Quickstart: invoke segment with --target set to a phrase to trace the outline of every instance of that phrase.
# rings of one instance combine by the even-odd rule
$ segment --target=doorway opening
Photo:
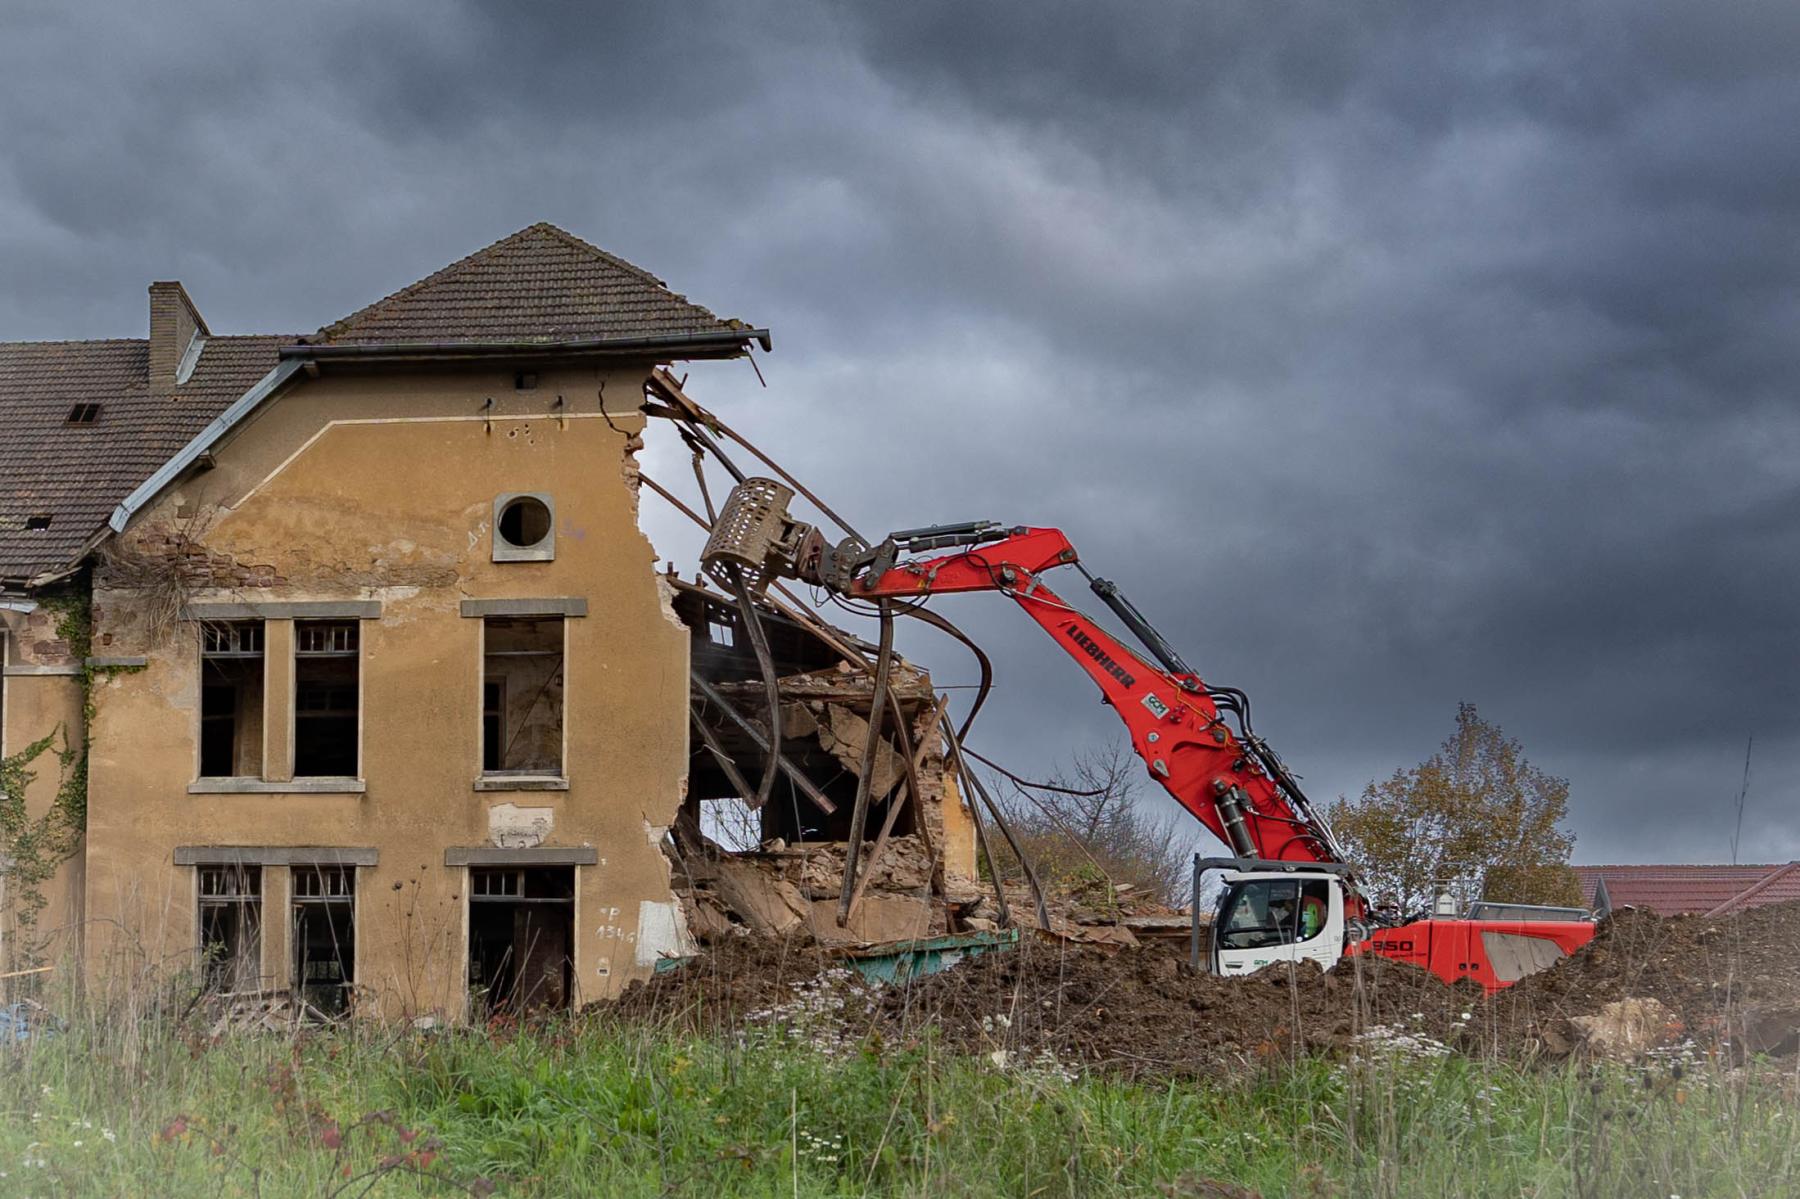
[[[488,1019],[503,1015],[516,1016],[568,1008],[573,996],[573,941],[574,867],[471,867],[469,891],[469,980],[472,1019]]]

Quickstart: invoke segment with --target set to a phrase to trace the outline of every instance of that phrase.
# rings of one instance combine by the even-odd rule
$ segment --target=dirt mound
[[[1703,1048],[1725,1047],[1754,1052],[1789,1052],[1800,1032],[1800,903],[1783,903],[1721,918],[1690,916],[1663,918],[1644,910],[1626,909],[1602,922],[1593,941],[1568,959],[1496,996],[1493,1007],[1515,1014],[1517,1023],[1530,1026],[1553,1050],[1570,1037],[1569,1018],[1594,1015],[1606,1006],[1630,999],[1656,999],[1674,1013],[1684,1034]]]
[[[1290,1055],[1359,1045],[1422,1053],[1458,1052],[1520,1057],[1574,1052],[1592,1020],[1623,1000],[1654,1000],[1675,1014],[1674,1032],[1701,1047],[1787,1053],[1800,1041],[1800,904],[1786,904],[1723,920],[1664,919],[1628,910],[1602,923],[1593,942],[1560,964],[1490,998],[1470,983],[1447,986],[1424,970],[1370,955],[1347,959],[1329,974],[1305,964],[1230,980],[1193,972],[1179,953],[1148,947],[1109,953],[1089,946],[1028,937],[1017,949],[974,956],[940,973],[880,987],[866,982],[826,949],[799,939],[733,938],[681,967],[630,987],[604,1015],[707,1033],[762,1025],[800,1030],[822,1045],[839,1045],[873,1033],[888,1042],[907,1043],[927,1035],[1006,1065],[1054,1069],[1093,1068],[1134,1075],[1202,1075]]]
[[[682,967],[630,986],[617,1002],[589,1009],[595,1018],[622,1019],[701,1033],[780,1025],[802,1030],[818,1043],[835,1044],[874,1033],[890,1043],[911,1043],[929,1034],[956,1048],[1022,1066],[1103,1068],[1124,1074],[1197,1075],[1315,1049],[1344,1047],[1356,1038],[1399,1038],[1424,1046],[1467,1040],[1478,990],[1446,986],[1412,966],[1375,959],[1355,959],[1329,975],[1310,965],[1228,980],[1192,972],[1180,955],[1148,948],[1106,953],[1091,946],[1028,938],[1015,949],[974,956],[943,972],[882,986],[870,983],[814,943],[742,938],[717,946]],[[816,1025],[829,1020],[835,1031],[822,1038]]]
[[[751,1015],[782,1006],[794,998],[796,988],[842,969],[842,963],[809,937],[799,934],[785,938],[739,936],[725,939],[677,968],[661,972],[644,981],[631,983],[616,1001],[591,1005],[586,1012],[596,1016],[666,1024],[686,1031],[713,1032],[739,1026]]]
[[[1346,1047],[1354,1039],[1408,1037],[1420,1046],[1460,1036],[1461,1017],[1480,993],[1447,986],[1415,967],[1383,960],[1356,960],[1328,974],[1309,964],[1290,969],[1270,969],[1240,980],[1195,973],[1175,956],[1142,949],[1109,955],[1074,946],[1029,942],[1014,952],[983,955],[948,971],[880,992],[881,1013],[894,1036],[930,1027],[951,1044],[970,1051],[1101,1067],[1126,1074],[1197,1075],[1310,1050]]]

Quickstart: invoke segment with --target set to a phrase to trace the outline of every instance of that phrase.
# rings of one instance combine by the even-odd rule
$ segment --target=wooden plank
[[[932,738],[947,708],[947,696],[939,698],[929,714],[917,747],[912,749],[906,784],[890,803],[881,829],[860,876],[856,879],[848,908],[849,918],[853,919],[864,892],[882,858],[901,809],[918,786],[917,775]],[[905,724],[896,706],[895,717],[899,734],[904,742],[907,737]],[[922,840],[929,841],[922,832]]]

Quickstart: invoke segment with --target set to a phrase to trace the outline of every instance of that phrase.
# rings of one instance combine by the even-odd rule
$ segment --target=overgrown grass
[[[1019,1069],[921,1046],[864,1046],[833,1058],[769,1034],[741,1043],[673,1038],[603,1025],[552,1024],[519,1034],[341,1031],[300,1040],[251,1035],[214,1042],[149,1022],[125,1031],[102,1023],[0,1050],[0,1195],[388,1195],[486,1193],[529,1195],[1217,1195],[1202,1180],[1229,1182],[1269,1196],[1771,1196],[1800,1194],[1796,1074],[1771,1068],[1521,1069],[1494,1062],[1386,1055],[1354,1064],[1318,1060],[1278,1063],[1203,1085],[1069,1078],[1053,1064]]]

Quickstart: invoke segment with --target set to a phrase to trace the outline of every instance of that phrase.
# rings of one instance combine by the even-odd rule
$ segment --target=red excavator
[[[1594,925],[1581,910],[1478,903],[1458,914],[1441,898],[1432,916],[1403,922],[1372,910],[1329,827],[1272,749],[1252,729],[1249,698],[1237,689],[1206,684],[1112,583],[1087,573],[1070,541],[1056,528],[1005,527],[984,521],[894,531],[873,547],[854,536],[830,545],[816,527],[795,521],[787,513],[793,491],[771,479],[749,478],[733,489],[702,558],[758,577],[787,574],[852,599],[918,603],[936,595],[990,590],[1013,600],[1086,672],[1130,731],[1131,745],[1160,786],[1233,851],[1231,857],[1196,859],[1196,897],[1202,871],[1221,871],[1223,887],[1211,927],[1210,966],[1220,975],[1246,974],[1275,962],[1311,960],[1328,969],[1348,954],[1373,953],[1425,967],[1449,983],[1466,978],[1494,991],[1565,956],[1593,938]],[[1094,592],[1161,665],[1153,665],[1053,592],[1042,575],[1061,565],[1079,569]],[[932,557],[910,557],[945,548],[956,551]]]

